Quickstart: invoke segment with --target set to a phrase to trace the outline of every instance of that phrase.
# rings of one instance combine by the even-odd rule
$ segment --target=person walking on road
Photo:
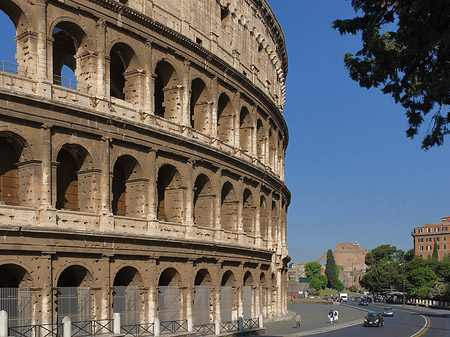
[[[336,322],[337,324],[339,317],[339,313],[337,309],[335,309],[333,314],[334,316],[334,322]]]
[[[299,313],[296,313],[295,319],[296,323],[296,328],[299,328],[301,324],[301,317]]]
[[[333,312],[331,309],[328,314],[328,316],[330,324],[333,323],[333,319],[334,317]]]

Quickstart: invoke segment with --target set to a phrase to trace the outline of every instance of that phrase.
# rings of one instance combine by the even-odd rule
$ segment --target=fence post
[[[160,335],[160,321],[158,317],[157,316],[154,320],[154,335],[155,337],[159,337]]]
[[[215,335],[220,335],[221,331],[220,330],[220,325],[221,321],[219,320],[215,320]]]
[[[263,328],[264,327],[263,322],[263,316],[261,313],[259,316],[259,328]]]
[[[192,332],[193,330],[193,321],[192,317],[188,317],[187,320],[188,332]]]
[[[66,316],[63,319],[62,324],[63,322],[63,337],[71,337],[71,321],[70,317]]]
[[[114,313],[113,316],[113,333],[116,334],[120,334],[120,329],[121,325],[120,318],[120,313]]]
[[[243,331],[243,318],[241,317],[239,317],[238,322],[239,331]]]
[[[0,313],[0,337],[8,337],[8,318],[7,313],[5,310],[1,310]]]

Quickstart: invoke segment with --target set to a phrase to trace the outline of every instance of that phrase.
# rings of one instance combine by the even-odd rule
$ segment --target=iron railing
[[[58,325],[58,324],[43,324],[39,325],[28,325],[20,326],[8,327],[8,336],[23,337],[58,337],[58,328],[62,326],[62,324]]]
[[[121,333],[124,333],[126,337],[127,336],[137,337],[146,336],[154,336],[154,323],[149,323],[145,324],[123,325],[121,327]]]
[[[194,330],[198,335],[203,336],[215,335],[215,324],[213,323],[208,323],[210,324],[205,324],[197,325],[193,327]]]
[[[53,83],[56,85],[86,93],[88,92],[88,85],[84,83],[80,82],[75,79],[66,77],[63,77],[59,75],[53,74]]]
[[[187,320],[180,320],[176,321],[171,321],[161,322],[160,325],[160,333],[163,334],[174,334],[180,332],[188,332]]]
[[[71,332],[71,336],[92,336],[109,333],[113,333],[113,319],[107,319],[103,320],[99,320],[83,321],[71,322],[71,326],[72,330]]]
[[[230,321],[226,322],[221,322],[220,327],[220,332],[228,332],[239,331],[239,325],[238,321]]]
[[[3,60],[0,60],[0,70],[1,72],[5,72],[18,75],[18,68],[19,68],[18,64],[14,63],[7,62]]]
[[[259,327],[259,319],[255,318],[252,318],[248,319],[243,319],[243,329],[252,329],[258,327]]]

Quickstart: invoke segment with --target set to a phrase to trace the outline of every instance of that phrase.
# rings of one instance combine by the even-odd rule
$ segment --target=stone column
[[[244,183],[243,182],[243,178],[241,177],[238,184],[236,190],[238,204],[237,202],[237,214],[236,218],[237,222],[238,242],[238,244],[244,244],[244,237],[245,235],[243,225],[243,187]]]
[[[42,159],[41,180],[40,207],[44,209],[51,207],[52,195],[51,187],[52,181],[52,164],[51,160],[52,150],[52,144],[51,125],[44,124],[41,128],[42,140],[42,146],[40,155]]]
[[[147,321],[149,323],[154,322],[158,315],[157,309],[158,307],[158,291],[157,287],[158,281],[157,283],[156,263],[156,259],[150,257],[146,266],[143,277],[146,281],[148,285],[148,291],[147,314],[148,312]]]
[[[215,239],[218,240],[222,240],[223,233],[223,229],[221,227],[221,193],[222,189],[221,178],[221,170],[219,169],[214,175],[212,179],[214,180],[213,185],[214,190],[214,194],[216,195],[214,202],[214,206],[215,222],[214,227],[216,231],[216,234]]]
[[[52,257],[51,253],[43,253],[36,262],[38,266],[37,272],[39,274],[35,276],[39,278],[39,286],[42,289],[40,295],[39,293],[40,301],[35,299],[37,306],[37,310],[35,320],[36,324],[52,324],[53,320],[53,302],[54,300],[52,294],[53,283],[52,276],[53,278],[52,265]],[[42,315],[38,318],[38,312]]]
[[[190,100],[191,86],[189,82],[190,78],[190,62],[186,60],[183,63],[182,88],[183,86],[182,99],[182,117],[181,124],[190,127]]]
[[[100,98],[104,98],[110,94],[106,90],[110,88],[106,84],[110,82],[106,80],[106,23],[103,18],[96,21],[96,34],[95,34],[98,58],[97,59],[97,68],[96,75],[97,79],[96,88],[96,95]]]
[[[111,211],[110,188],[111,183],[110,174],[110,147],[112,140],[108,137],[101,137],[102,144],[101,144],[103,148],[101,162],[101,190],[100,195],[101,203],[100,201],[101,207],[100,228],[103,230],[113,230],[114,222],[113,215]]]
[[[256,247],[262,247],[262,243],[263,243],[261,230],[260,221],[260,200],[259,196],[261,195],[261,187],[259,184],[255,189],[255,200],[255,233]]]
[[[217,77],[214,77],[211,84],[212,99],[213,105],[212,103],[212,108],[211,129],[211,136],[214,138],[218,138],[217,131],[217,123],[218,103],[218,81]]]
[[[254,157],[257,157],[257,122],[258,118],[257,107],[258,106],[254,105],[251,112],[250,111],[251,119],[253,122],[252,144],[250,155]]]
[[[194,185],[195,183],[193,179],[194,164],[194,160],[189,160],[186,164],[186,172],[185,176],[186,180],[185,198],[185,206],[184,204],[185,213],[184,215],[185,217],[184,221],[187,226],[194,226],[194,219],[193,215],[194,207],[193,202],[194,204]]]
[[[156,192],[157,194],[156,187],[157,178],[156,157],[156,150],[152,149],[149,149],[147,157],[148,168],[147,175],[148,173],[147,196],[147,220],[157,220],[157,197]]]
[[[232,145],[237,148],[240,148],[240,103],[241,105],[240,95],[241,95],[239,91],[237,91],[233,99],[233,107],[235,111],[233,124],[234,128],[234,139]]]
[[[95,312],[95,317],[98,319],[107,319],[111,318],[113,314],[112,305],[112,294],[111,289],[112,285],[110,271],[110,256],[103,255],[98,261],[95,266],[96,268],[95,273],[98,273],[96,285],[98,285],[98,289],[94,290],[97,305],[97,312]]]
[[[144,95],[143,110],[145,114],[153,114],[153,103],[154,81],[152,75],[152,44],[150,40],[146,40],[144,47],[144,68],[145,72],[144,85]]]

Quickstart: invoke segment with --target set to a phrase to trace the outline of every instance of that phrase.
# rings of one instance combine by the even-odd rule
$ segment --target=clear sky
[[[343,63],[343,56],[347,51],[356,52],[360,46],[360,38],[351,36],[343,37],[331,29],[331,22],[337,18],[350,18],[354,14],[349,1],[341,0],[268,0],[284,30],[289,60],[289,70],[287,78],[287,94],[284,112],[290,131],[290,139],[286,161],[286,182],[292,193],[292,198],[288,213],[288,237],[289,253],[295,263],[315,260],[330,248],[334,250],[337,243],[358,241],[363,248],[371,249],[383,244],[390,244],[405,250],[412,248],[412,239],[410,233],[413,227],[440,221],[441,217],[450,216],[449,204],[450,178],[450,137],[445,146],[425,152],[420,148],[421,135],[412,141],[405,136],[407,122],[401,107],[396,105],[390,97],[381,94],[379,90],[362,89],[350,79]],[[14,26],[0,10],[0,60],[14,60],[14,50],[3,41],[11,41],[10,37],[14,35]]]
[[[354,17],[354,12],[349,1],[341,0],[306,1],[302,0],[268,0],[284,31],[289,59],[286,102],[284,113],[289,129],[290,137],[286,160],[286,182],[292,193],[292,198],[288,213],[288,239],[289,253],[294,263],[307,262],[318,258],[330,248],[334,250],[338,242],[358,242],[363,248],[371,249],[383,244],[392,244],[405,251],[413,247],[411,234],[412,227],[439,222],[442,217],[450,215],[449,204],[450,178],[450,138],[446,137],[446,145],[425,152],[420,147],[423,133],[412,140],[406,137],[407,121],[401,106],[395,104],[392,98],[383,94],[378,89],[366,90],[350,79],[342,59],[346,52],[354,53],[360,49],[361,43],[359,36],[342,36],[331,28],[332,20]]]

